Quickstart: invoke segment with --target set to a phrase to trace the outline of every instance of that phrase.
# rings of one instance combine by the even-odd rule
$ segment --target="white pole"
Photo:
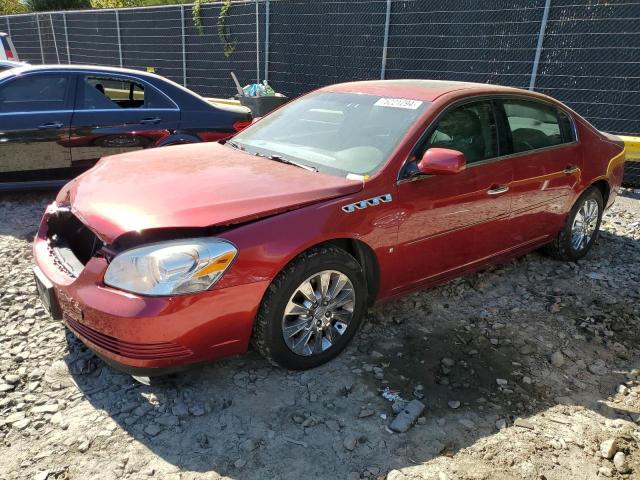
[[[52,32],[54,43],[56,54],[57,59],[57,63],[60,64],[60,60],[59,53],[57,45],[57,41],[55,33],[54,25],[52,19],[52,15],[53,14],[49,13],[50,21]]]
[[[548,20],[549,12],[551,4],[551,0],[546,0],[538,38],[535,56],[530,81],[529,90],[534,90],[537,77],[538,68],[542,50],[546,28]]]
[[[380,77],[383,81],[385,79],[387,58],[388,42],[390,22],[391,6],[391,0],[387,0],[385,22],[384,34],[383,47],[381,69],[381,73]]]
[[[115,10],[116,27],[117,33],[118,48],[119,56],[119,65],[122,69],[123,65],[123,57],[122,52],[121,35],[120,26],[119,15],[119,11]]]

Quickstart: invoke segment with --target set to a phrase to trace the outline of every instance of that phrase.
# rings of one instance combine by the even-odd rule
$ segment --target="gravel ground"
[[[364,328],[344,354],[321,368],[306,372],[288,372],[270,366],[254,352],[201,367],[147,387],[105,366],[45,313],[38,300],[31,274],[31,241],[43,208],[54,197],[48,194],[0,196],[0,479],[258,479],[545,479],[640,478],[640,350],[640,192],[625,191],[605,217],[601,239],[586,259],[576,264],[562,264],[536,253],[510,263],[371,310]],[[387,428],[404,401],[416,398],[427,407],[408,433],[393,433]]]

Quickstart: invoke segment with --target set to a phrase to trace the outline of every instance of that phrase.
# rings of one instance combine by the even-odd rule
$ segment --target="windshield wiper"
[[[311,171],[316,172],[320,171],[316,167],[305,165],[288,159],[276,154],[270,155],[265,157],[277,161],[283,163],[291,165]]]
[[[239,144],[232,140],[227,140],[224,145],[228,145],[235,149],[237,149],[243,151],[245,150],[244,147],[240,146]]]

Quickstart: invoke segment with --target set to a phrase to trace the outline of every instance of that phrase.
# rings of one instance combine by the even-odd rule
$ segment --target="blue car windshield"
[[[394,149],[404,137],[410,128],[429,106],[429,102],[364,94],[329,92],[318,92],[296,100],[267,116],[234,137],[231,143],[249,152],[267,156],[276,155],[328,173],[341,176],[352,174],[365,176],[375,173],[386,161]]]

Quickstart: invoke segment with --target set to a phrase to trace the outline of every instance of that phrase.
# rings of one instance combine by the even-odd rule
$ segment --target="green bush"
[[[90,0],[25,0],[25,4],[28,10],[33,11],[48,11],[67,10],[91,8]]]
[[[27,11],[25,5],[18,0],[0,0],[0,15],[4,15],[20,13]]]

